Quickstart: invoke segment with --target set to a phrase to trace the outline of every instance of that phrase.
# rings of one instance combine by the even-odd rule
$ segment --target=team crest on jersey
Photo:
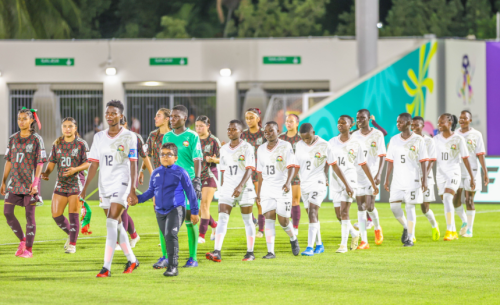
[[[262,137],[258,138],[256,141],[256,145],[262,145],[263,141]]]
[[[72,154],[71,155],[75,157],[76,156],[78,155],[78,148],[76,148],[72,150]]]
[[[205,146],[204,152],[205,151],[206,152],[210,152],[212,147],[212,145],[209,145]]]
[[[414,161],[418,160],[418,154],[419,152],[418,145],[421,138],[414,137],[409,143],[407,143],[404,147],[409,150],[408,155],[409,159]]]
[[[189,146],[189,142],[188,141],[184,141],[183,144],[186,148],[187,147]]]
[[[370,156],[375,157],[378,155],[377,149],[378,151],[377,140],[378,140],[380,136],[379,134],[374,132],[375,133],[372,133],[366,141],[365,143],[368,148],[368,155],[372,155]]]
[[[238,159],[238,161],[245,161],[245,156],[244,155],[240,155]]]
[[[374,140],[371,144],[371,147],[377,147],[377,144]]]
[[[124,150],[124,146],[123,145],[119,145],[117,149],[118,151],[123,152]]]
[[[410,151],[414,151],[412,152],[416,151],[416,147],[415,146],[411,146],[410,149]]]
[[[315,158],[319,159],[320,157],[321,159],[321,154],[322,153],[318,152],[315,154]]]
[[[282,162],[283,161],[283,157],[282,156],[278,156],[276,159],[277,162]]]
[[[467,142],[467,147],[469,151],[469,152],[473,153],[475,150],[477,146],[476,141],[473,139],[468,139]]]
[[[31,153],[33,149],[33,144],[29,144],[27,145],[26,146],[26,151],[27,153]]]
[[[450,148],[453,150],[457,150],[457,145],[456,144],[452,144]]]

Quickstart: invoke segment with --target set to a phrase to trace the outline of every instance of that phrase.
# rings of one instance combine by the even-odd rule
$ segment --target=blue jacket
[[[173,209],[180,206],[186,206],[186,196],[189,201],[191,213],[193,215],[198,215],[199,210],[197,197],[189,176],[186,170],[175,164],[169,167],[161,166],[155,169],[152,174],[151,177],[148,190],[141,195],[137,196],[140,204],[150,199],[154,196],[155,198],[155,211],[163,215],[167,214]]]

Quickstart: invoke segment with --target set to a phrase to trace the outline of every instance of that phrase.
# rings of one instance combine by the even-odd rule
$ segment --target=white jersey
[[[360,130],[353,133],[352,136],[355,140],[362,143],[364,147],[363,152],[367,162],[367,164],[374,179],[379,169],[380,157],[386,157],[386,149],[383,132],[373,128],[367,135],[363,135]],[[357,167],[358,177],[358,187],[362,188],[365,187],[372,186],[368,178],[365,174],[361,167]]]
[[[295,155],[298,167],[299,165],[300,186],[303,193],[308,193],[320,189],[326,189],[326,176],[324,170],[328,155],[331,154],[328,143],[323,139],[318,136],[317,135],[315,140],[310,146],[303,141],[299,141],[296,145]]]
[[[351,137],[348,141],[344,142],[340,140],[340,135],[329,140],[329,145],[333,154],[329,155],[328,162],[331,165],[336,163],[343,172],[345,177],[352,188],[357,188],[358,177],[357,176],[357,168],[367,163],[364,152],[364,145],[353,137]],[[345,189],[345,187],[335,174],[336,181],[334,181],[334,189],[339,191]],[[335,188],[336,185],[341,189]],[[364,170],[363,175],[365,176]]]
[[[469,155],[464,138],[457,133],[453,133],[449,138],[444,138],[440,133],[433,138],[435,144],[437,159],[437,168],[436,179],[440,181],[445,181],[453,179],[460,180],[460,168],[461,158],[468,158]]]
[[[428,136],[429,135],[424,135],[423,137],[424,139],[427,152],[427,157],[428,161],[435,161],[437,160],[437,156],[436,152],[435,143],[432,137]],[[427,179],[428,186],[436,185],[435,184],[433,170],[431,167]],[[421,175],[422,177],[422,173],[421,171]]]
[[[110,196],[122,189],[124,185],[129,189],[131,185],[130,161],[138,161],[137,146],[137,138],[134,133],[122,127],[119,133],[114,137],[110,137],[108,134],[109,129],[98,132],[94,136],[88,159],[90,161],[99,163],[99,192],[102,197]]]
[[[403,139],[400,133],[391,138],[387,152],[386,160],[394,164],[393,171],[393,175],[391,184],[391,188],[398,190],[414,190],[421,187],[421,162],[427,161],[427,152],[424,138],[421,136],[414,133],[407,139]]]
[[[292,147],[290,143],[279,139],[275,147],[271,150],[268,149],[268,142],[260,146],[257,151],[257,172],[262,174],[263,182],[262,184],[261,197],[281,198],[285,196],[282,190],[283,185],[285,184],[288,176],[288,169],[291,167],[296,167],[296,162]]]
[[[240,184],[247,169],[255,170],[255,160],[254,147],[246,141],[241,140],[237,147],[232,148],[229,142],[220,148],[220,171],[224,173],[224,180],[221,188],[221,192],[232,193],[236,187]],[[244,187],[245,190],[250,189],[254,190],[254,186],[250,177]]]
[[[471,127],[468,132],[462,133],[461,129],[456,132],[461,136],[464,137],[468,151],[471,157],[468,159],[471,167],[472,172],[476,180],[476,184],[480,183],[480,173],[479,164],[477,156],[486,154],[482,135],[479,131]],[[460,165],[462,178],[470,178],[463,162]]]

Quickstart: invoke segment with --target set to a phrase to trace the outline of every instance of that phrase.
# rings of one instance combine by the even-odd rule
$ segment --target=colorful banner
[[[500,133],[495,131],[499,130],[496,120],[498,120],[500,116],[500,42],[486,42],[486,58],[487,65],[486,69],[487,77],[487,129],[491,132],[488,132],[486,137],[487,149],[487,155],[493,155],[500,156]]]

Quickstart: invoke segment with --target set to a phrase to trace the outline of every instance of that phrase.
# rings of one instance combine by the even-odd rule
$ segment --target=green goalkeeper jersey
[[[203,155],[202,153],[200,140],[198,135],[194,130],[186,129],[183,133],[179,134],[180,135],[175,134],[173,130],[164,135],[163,139],[162,144],[170,142],[176,144],[178,151],[178,160],[175,164],[185,169],[188,173],[191,179],[194,179],[195,175],[194,166],[194,160],[203,160]]]

